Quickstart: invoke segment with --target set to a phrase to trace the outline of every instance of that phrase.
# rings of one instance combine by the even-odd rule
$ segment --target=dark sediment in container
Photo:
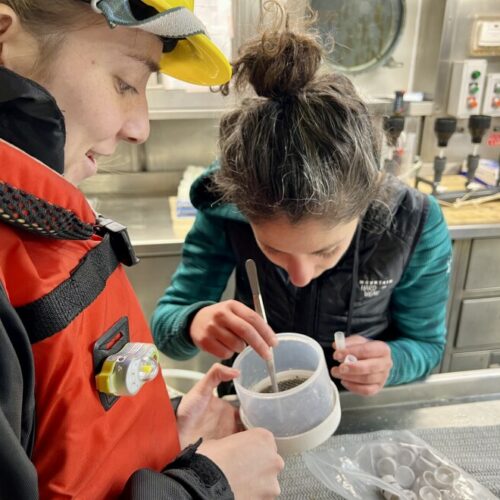
[[[284,380],[278,382],[278,387],[280,393],[284,391],[289,390],[298,386],[305,382],[309,378],[300,377],[297,376]],[[273,393],[272,385],[268,385],[258,392],[262,393]]]

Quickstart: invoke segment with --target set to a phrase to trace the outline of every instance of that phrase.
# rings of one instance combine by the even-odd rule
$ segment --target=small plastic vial
[[[357,362],[358,360],[354,355],[350,354],[349,354],[345,357],[344,362],[346,364],[353,364]]]
[[[338,331],[334,333],[334,338],[335,342],[336,350],[344,350],[346,347],[345,339],[345,335],[344,332]]]

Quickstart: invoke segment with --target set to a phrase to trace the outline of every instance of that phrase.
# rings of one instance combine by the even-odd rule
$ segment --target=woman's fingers
[[[384,386],[386,382],[393,364],[390,347],[387,343],[380,341],[373,341],[356,335],[352,342],[346,345],[346,349],[336,351],[333,357],[338,361],[342,362],[339,366],[332,368],[331,372],[332,376],[341,380],[342,385],[352,392],[361,395],[372,395],[376,393]],[[353,363],[347,363],[343,362],[345,358],[349,354],[355,356],[358,360]]]
[[[240,353],[247,345],[244,340],[243,340],[227,328],[217,326],[214,331],[212,336],[222,345],[233,353]]]
[[[353,393],[365,396],[370,396],[375,394],[380,391],[381,387],[377,384],[367,385],[359,384],[348,382],[341,381],[341,384],[348,390]]]
[[[362,360],[374,358],[391,358],[391,350],[386,342],[374,340],[369,340],[362,343],[355,343],[352,345],[346,346],[347,349],[335,351],[333,358],[338,361],[343,361],[348,354],[354,355],[358,360]]]
[[[191,323],[189,332],[194,345],[223,359],[230,357],[233,353],[242,351],[247,344],[253,347],[261,357],[268,360],[271,356],[270,347],[275,346],[278,341],[276,335],[266,322],[254,311],[240,302],[233,300],[223,302],[204,307],[196,313]]]
[[[204,341],[201,347],[205,351],[220,359],[227,359],[231,358],[234,353],[234,351],[226,347],[225,345],[215,338],[209,338]]]
[[[392,362],[390,358],[386,357],[379,357],[381,358],[362,359],[358,359],[358,361],[353,363],[343,363],[338,367],[341,375],[345,375],[349,374],[352,375],[365,376],[374,373],[389,371],[392,366]]]
[[[387,343],[382,341],[375,340],[371,340],[371,341],[361,344],[352,345],[347,347],[348,352],[356,357],[361,360],[365,359],[385,357],[390,357],[391,351]]]
[[[205,375],[193,388],[199,393],[203,395],[209,396],[213,394],[214,389],[216,389],[220,383],[232,380],[239,375],[239,371],[233,368],[225,366],[219,363],[214,363],[207,373]]]
[[[353,335],[346,337],[345,341],[346,345],[346,349],[354,345],[363,344],[370,341],[371,340],[367,338],[360,335]],[[333,342],[333,348],[336,349],[336,344],[337,343]]]
[[[271,355],[270,346],[275,345],[275,335],[271,328],[264,322],[262,318],[242,304],[240,304],[244,309],[232,305],[231,310],[234,314],[226,314],[224,318],[220,318],[223,325],[227,330],[253,348],[259,355],[265,359],[269,359]]]
[[[364,385],[379,384],[385,382],[387,375],[386,371],[382,372],[378,372],[372,373],[365,375],[357,375],[350,373],[343,373],[340,367],[334,367],[331,371],[333,377],[340,379],[343,381],[351,382]]]
[[[268,346],[273,347],[277,346],[278,340],[276,334],[269,325],[265,322],[263,318],[253,310],[238,301],[231,301],[231,308],[236,315],[251,324]]]

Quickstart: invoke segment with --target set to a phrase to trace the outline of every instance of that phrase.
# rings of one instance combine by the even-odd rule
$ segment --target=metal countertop
[[[168,196],[157,196],[139,197],[129,196],[123,197],[106,195],[97,197],[89,196],[89,201],[96,211],[126,226],[133,244],[140,255],[159,254],[159,255],[180,253],[183,241],[174,234],[170,212]]]
[[[158,255],[179,253],[183,243],[183,239],[176,236],[171,219],[168,196],[160,195],[138,197],[132,196],[102,195],[98,197],[89,195],[89,200],[97,211],[127,226],[133,243],[139,255],[145,255],[154,254]],[[452,239],[463,239],[493,237],[500,237],[500,224],[477,224],[473,225],[449,226],[450,234]]]
[[[361,397],[344,391],[340,395],[342,410],[341,422],[334,435],[319,448],[325,449],[360,444],[375,437],[395,435],[391,431],[408,430],[434,447],[450,460],[467,471],[494,494],[500,492],[497,440],[500,418],[500,368],[432,375],[423,381],[384,389],[373,397]],[[292,500],[341,498],[313,477],[300,454],[286,458],[286,466],[280,477],[282,492],[281,498]]]
[[[341,392],[340,397],[342,412],[342,419],[336,434],[358,433],[375,431],[385,429],[414,429],[440,427],[464,427],[494,425],[500,425],[500,369],[490,369],[447,373],[432,375],[425,380],[405,385],[386,388],[373,397],[362,397],[346,392]]]

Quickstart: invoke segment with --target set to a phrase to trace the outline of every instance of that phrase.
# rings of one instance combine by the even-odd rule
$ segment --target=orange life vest
[[[93,350],[96,342],[107,331],[122,320],[128,324],[129,341],[153,343],[152,337],[136,297],[121,265],[117,263],[106,275],[99,266],[89,264],[96,252],[105,257],[112,251],[105,238],[94,233],[95,215],[82,193],[54,171],[11,145],[0,140],[0,188],[12,202],[0,214],[0,247],[0,278],[14,307],[25,325],[31,338],[35,364],[36,394],[36,434],[33,458],[39,477],[40,498],[45,499],[73,498],[94,500],[117,497],[133,471],[145,467],[160,471],[180,451],[175,417],[161,376],[145,384],[135,396],[120,398],[106,409],[103,405],[96,388]],[[54,294],[59,298],[41,309],[39,305]],[[78,233],[80,239],[65,239],[64,234]]]

